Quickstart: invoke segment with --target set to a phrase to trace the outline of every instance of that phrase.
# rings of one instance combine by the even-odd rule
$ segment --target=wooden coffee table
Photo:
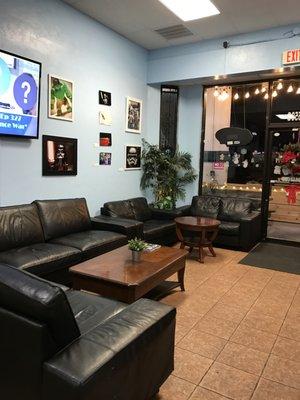
[[[184,292],[184,281],[185,263],[188,252],[185,250],[176,248],[162,247],[149,253],[143,252],[140,262],[133,262],[130,251],[126,245],[117,249],[84,262],[70,268],[74,289],[81,289],[89,291],[127,303],[131,303],[145,295],[172,275],[177,272],[178,274],[178,282],[169,282],[168,289],[172,289],[179,286]]]
[[[188,245],[190,253],[193,249],[195,247],[199,248],[199,262],[203,263],[205,254],[204,249],[206,246],[211,253],[213,257],[216,257],[216,254],[213,248],[212,243],[216,237],[219,229],[220,221],[213,219],[200,217],[190,216],[182,217],[175,218],[177,235],[181,243],[180,248],[184,249]]]

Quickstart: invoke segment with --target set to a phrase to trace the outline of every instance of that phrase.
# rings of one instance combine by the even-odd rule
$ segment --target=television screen
[[[41,65],[40,63],[0,50],[0,135],[13,137],[38,138],[39,124],[39,103],[40,87]]]

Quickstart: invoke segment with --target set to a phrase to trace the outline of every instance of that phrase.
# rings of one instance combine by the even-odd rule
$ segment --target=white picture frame
[[[142,130],[142,122],[143,100],[131,97],[126,97],[126,124],[125,131],[127,132],[140,134]]]
[[[60,77],[56,75],[48,74],[48,117],[54,119],[72,122],[74,121],[74,81]],[[65,95],[62,99],[55,96],[54,93],[54,86],[57,81],[61,84],[65,86]],[[64,87],[62,87],[62,92],[64,89]]]

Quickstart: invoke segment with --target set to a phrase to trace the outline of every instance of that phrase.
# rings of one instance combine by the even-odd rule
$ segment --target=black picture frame
[[[99,137],[99,146],[102,147],[111,147],[112,145],[112,133],[100,132]]]
[[[47,135],[43,135],[42,152],[42,176],[73,176],[77,175],[77,161],[78,157],[77,153],[78,149],[78,143],[77,139],[73,138],[54,136]],[[50,162],[48,158],[52,156],[53,162]],[[67,159],[67,163],[63,164],[60,160],[66,161]],[[72,168],[68,165],[68,163],[72,163]],[[60,153],[60,157],[57,156],[57,153]],[[53,145],[49,144],[53,141]],[[53,146],[53,149],[49,148]]]
[[[0,52],[1,52],[10,56],[14,57],[37,64],[39,67],[39,74],[38,85],[39,91],[38,89],[37,103],[38,107],[37,120],[37,127],[36,134],[35,136],[31,136],[27,135],[26,136],[18,135],[14,135],[3,133],[2,134],[0,129],[0,138],[17,138],[21,140],[32,139],[38,140],[40,135],[39,136],[40,118],[40,106],[41,86],[42,64],[41,62],[19,55],[18,54],[7,51],[0,48]]]
[[[99,104],[102,105],[111,106],[112,102],[112,96],[110,92],[108,92],[100,90],[99,93]]]

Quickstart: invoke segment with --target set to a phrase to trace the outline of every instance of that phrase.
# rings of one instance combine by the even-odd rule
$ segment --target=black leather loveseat
[[[94,257],[121,246],[127,243],[126,235],[110,231],[109,226],[99,223],[90,217],[85,199],[79,199],[53,200],[34,201],[32,204],[0,208],[0,262],[22,269],[55,282],[69,284],[68,268],[86,259]]]
[[[217,197],[209,195],[211,196],[193,196],[192,203],[190,209],[186,210],[186,214],[196,216],[218,219],[221,223],[217,237],[214,242],[214,244],[240,248],[245,251],[249,251],[261,238],[261,213],[258,211],[253,211],[253,205],[251,200],[232,197]]]
[[[140,237],[150,243],[155,243],[163,245],[169,245],[175,243],[177,240],[176,229],[174,221],[173,221],[175,217],[182,215],[183,209],[180,208],[172,210],[162,210],[153,208],[148,205],[146,198],[142,197],[125,200],[108,202],[104,204],[100,211],[102,215],[96,218],[100,224],[109,224],[111,229],[115,227],[116,231],[126,233],[132,229],[135,229],[136,236]]]
[[[24,400],[148,400],[159,391],[159,388],[173,370],[175,309],[158,302],[142,299],[128,306],[122,303],[86,293],[69,290],[12,267],[0,263],[0,346],[1,362],[0,385],[1,399]]]

